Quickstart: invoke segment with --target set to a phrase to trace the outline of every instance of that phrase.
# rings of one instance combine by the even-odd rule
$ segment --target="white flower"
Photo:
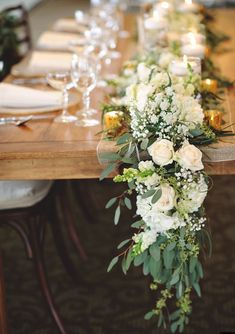
[[[145,199],[143,199],[141,195],[138,195],[137,198],[136,202],[137,208],[137,215],[139,215],[143,218],[146,214],[148,214],[152,207],[151,204],[151,197],[149,197]]]
[[[158,73],[157,73],[152,77],[151,82],[154,86],[156,89],[160,88],[164,86],[167,86],[169,83],[169,77],[167,73],[165,72],[160,72]]]
[[[145,82],[149,80],[150,72],[151,74],[151,69],[148,68],[144,63],[140,63],[137,68],[137,74],[140,81]]]
[[[199,103],[196,99],[190,96],[184,96],[180,97],[178,94],[177,98],[181,103],[181,113],[180,120],[181,120],[188,123],[190,128],[194,128],[196,123],[197,124],[202,124],[203,122],[204,116],[203,111],[200,104]]]
[[[140,171],[149,170],[154,170],[155,168],[153,162],[150,160],[145,160],[147,161],[142,161],[138,164],[138,168]]]
[[[167,52],[163,52],[163,54],[162,52],[159,58],[158,63],[161,68],[167,69],[170,63],[174,58],[174,55],[171,53]]]
[[[193,171],[198,171],[204,168],[203,164],[202,163],[202,153],[196,146],[192,145],[187,142],[185,142],[183,146],[176,152],[175,156],[175,160],[179,163],[181,167],[192,170]]]
[[[142,232],[142,241],[141,248],[142,252],[146,249],[152,244],[156,241],[157,234],[156,231],[152,230],[147,230],[144,232]]]
[[[152,92],[153,94],[153,90],[154,90],[152,85],[149,85],[141,83],[141,84],[138,85],[137,88],[136,96],[137,108],[139,111],[143,111],[148,100],[149,94],[150,96]]]
[[[204,201],[208,191],[208,186],[203,177],[202,177],[200,181],[198,182],[192,182],[190,185],[189,183],[187,189],[183,191],[182,196],[179,201],[178,204],[178,208],[187,213],[191,213],[196,211],[200,208]]]
[[[162,212],[165,212],[173,209],[175,205],[175,193],[174,188],[167,184],[163,184],[160,188],[162,192],[161,196],[157,202],[152,205],[153,210],[158,210]]]
[[[167,215],[164,213],[158,211],[152,210],[150,212],[143,217],[143,219],[147,225],[148,226],[154,231],[157,233],[163,233],[171,229],[174,229],[178,227],[178,220],[176,217]]]
[[[174,152],[173,144],[171,141],[164,139],[160,139],[162,140],[155,141],[149,148],[148,146],[148,151],[153,160],[156,164],[160,166],[164,166],[169,164],[173,162]]]
[[[158,185],[161,179],[161,177],[155,173],[152,175],[147,177],[144,181],[144,183],[146,186],[152,188],[150,187],[154,186]]]

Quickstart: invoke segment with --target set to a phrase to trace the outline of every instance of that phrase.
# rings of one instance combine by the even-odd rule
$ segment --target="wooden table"
[[[73,124],[57,124],[50,120],[43,120],[27,122],[27,127],[15,127],[11,125],[0,126],[0,179],[10,180],[17,179],[73,179],[98,178],[103,168],[99,163],[97,159],[97,146],[101,137],[95,135],[101,130],[100,126],[88,128],[83,128],[77,127]],[[224,74],[231,79],[235,79],[235,65],[234,61],[235,51],[235,27],[234,23],[235,9],[219,9],[214,11],[217,17],[217,25],[219,29],[231,35],[232,39],[224,46],[234,49],[229,53],[216,55],[216,60]],[[210,164],[206,168],[210,174],[235,174],[235,161]],[[116,68],[117,70],[123,61],[129,58],[135,48],[135,44],[133,38],[120,40],[119,48],[123,55]],[[104,91],[100,90],[96,90],[93,95],[92,104],[97,107],[102,103],[105,95]],[[130,17],[127,24],[132,24]],[[11,77],[6,80],[10,81]]]

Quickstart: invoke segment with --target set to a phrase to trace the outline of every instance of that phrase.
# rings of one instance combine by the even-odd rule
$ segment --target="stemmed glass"
[[[98,112],[90,107],[90,94],[92,90],[96,87],[96,69],[97,65],[93,58],[86,55],[80,55],[74,54],[72,58],[71,70],[71,74],[72,80],[74,87],[83,94],[83,102],[84,108],[77,113],[79,116],[81,112],[82,117],[77,120],[76,125],[81,127],[94,126],[99,124],[98,120],[91,117],[91,115]]]
[[[49,85],[55,89],[61,91],[62,95],[62,113],[54,119],[54,122],[63,123],[67,123],[74,122],[78,119],[77,118],[76,116],[72,115],[68,112],[68,106],[69,98],[68,89],[72,88],[71,77],[70,73],[68,72],[50,72],[49,74],[48,72],[46,79]]]

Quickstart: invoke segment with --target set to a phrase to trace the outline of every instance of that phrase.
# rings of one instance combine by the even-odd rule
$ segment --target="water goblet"
[[[54,122],[63,123],[67,123],[74,122],[78,119],[77,118],[76,116],[72,115],[68,112],[68,108],[69,96],[68,91],[72,86],[71,80],[71,76],[69,72],[50,72],[49,74],[48,72],[46,79],[49,85],[53,88],[57,90],[60,90],[62,94],[62,113],[54,119]]]
[[[77,120],[76,125],[81,127],[94,126],[100,123],[97,119],[92,118],[91,115],[98,112],[90,107],[90,94],[92,90],[96,87],[96,65],[93,59],[86,55],[80,55],[74,54],[72,58],[71,73],[72,81],[77,90],[81,92],[83,96],[83,109],[78,112],[77,115],[81,114],[81,118]]]

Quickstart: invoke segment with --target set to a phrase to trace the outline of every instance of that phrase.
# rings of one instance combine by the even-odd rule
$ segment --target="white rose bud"
[[[180,166],[184,168],[189,169],[192,171],[198,171],[204,168],[204,167],[202,163],[202,152],[195,146],[188,143],[186,143],[176,152],[175,159],[180,165]]]
[[[173,162],[174,152],[173,144],[171,141],[164,139],[160,139],[162,140],[155,141],[149,148],[148,146],[148,151],[153,160],[156,164],[160,166],[164,166],[169,164]]]
[[[160,189],[161,187],[162,194],[159,200],[154,204],[153,203],[153,207],[154,211],[156,209],[162,212],[168,211],[174,208],[175,202],[175,192],[174,188],[167,184],[164,185],[161,185]]]

